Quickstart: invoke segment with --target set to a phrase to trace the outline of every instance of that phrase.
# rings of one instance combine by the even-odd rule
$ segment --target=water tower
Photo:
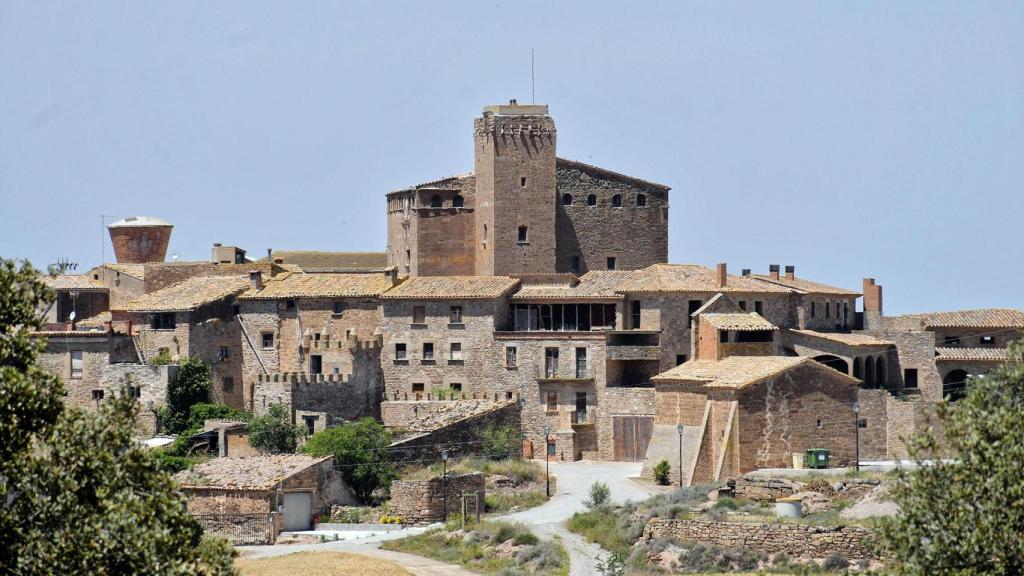
[[[163,262],[165,258],[173,225],[158,218],[142,216],[132,216],[108,225],[108,230],[114,250],[117,263],[134,263]]]

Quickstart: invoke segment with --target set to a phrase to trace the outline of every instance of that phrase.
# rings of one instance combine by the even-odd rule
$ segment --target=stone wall
[[[482,514],[485,495],[485,479],[483,474],[477,472],[469,474],[455,475],[449,474],[446,481],[441,477],[435,477],[428,480],[396,480],[391,486],[390,515],[400,517],[403,524],[414,525],[424,525],[444,520],[446,502],[448,514],[461,513],[461,498],[464,493],[477,493]]]
[[[440,460],[441,451],[447,449],[451,458],[469,456],[479,452],[480,431],[490,427],[510,425],[515,429],[518,437],[520,419],[518,403],[512,402],[498,404],[492,409],[474,412],[472,415],[459,419],[453,416],[450,420],[442,423],[430,431],[402,435],[401,439],[392,444],[389,452],[393,460]],[[415,421],[408,424],[415,427]]]
[[[373,365],[355,375],[339,374],[277,373],[257,376],[253,394],[253,412],[258,415],[265,414],[269,406],[276,403],[284,404],[291,409],[296,423],[302,423],[301,415],[314,416],[318,419],[317,430],[341,422],[367,417],[379,418],[381,397],[379,376]]]
[[[650,520],[644,530],[643,541],[655,539],[666,539],[692,543],[714,544],[722,547],[743,549],[772,555],[783,552],[794,558],[805,559],[822,559],[834,554],[839,554],[852,561],[876,558],[870,549],[874,533],[870,529],[858,526],[819,526],[813,525],[725,522],[698,520],[674,520],[655,518]]]
[[[145,292],[150,293],[198,276],[247,276],[250,271],[257,270],[261,272],[264,278],[269,278],[273,272],[273,265],[268,262],[252,262],[241,264],[222,264],[211,262],[151,262],[144,265],[144,278]]]
[[[121,390],[126,382],[139,388],[139,396],[138,401],[141,407],[138,418],[138,428],[140,433],[146,436],[150,436],[156,433],[156,414],[147,408],[149,401],[153,403],[154,410],[166,402],[167,386],[177,373],[178,365],[161,365],[157,366],[138,364],[109,364],[104,366],[100,378],[100,385],[105,391],[105,397],[109,398],[114,393]]]
[[[734,495],[736,499],[766,502],[774,502],[779,499],[787,497],[804,490],[805,484],[786,478],[760,477],[747,475],[734,480]]]

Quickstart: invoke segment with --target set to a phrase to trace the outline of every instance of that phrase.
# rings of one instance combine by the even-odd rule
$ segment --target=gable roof
[[[921,319],[925,328],[1024,328],[1024,312],[1010,308],[992,308],[990,309],[980,309],[908,315],[908,317]]]
[[[267,280],[262,290],[256,291],[250,287],[238,298],[242,300],[265,300],[306,298],[376,297],[393,286],[391,277],[383,273],[284,273]]]
[[[1007,359],[1007,350],[1004,348],[969,348],[947,347],[936,347],[936,361],[940,361],[963,362],[967,361],[988,362],[1005,362]]]
[[[381,297],[385,299],[412,299],[421,300],[444,299],[488,299],[501,297],[519,285],[520,280],[507,276],[416,276],[383,293]]]
[[[836,287],[800,278],[788,279],[781,275],[778,279],[774,279],[769,275],[752,274],[748,277],[756,280],[789,288],[801,293],[812,294],[823,294],[841,296],[851,296],[856,297],[861,296],[861,293],[840,287]]]
[[[851,333],[838,333],[822,332],[811,330],[799,330],[793,329],[793,333],[831,341],[849,346],[893,346],[893,342],[865,334]]]
[[[126,303],[110,308],[116,312],[168,312],[189,311],[203,305],[241,293],[249,284],[248,278],[237,276],[200,276],[188,279],[159,290],[142,295]]]
[[[332,456],[317,458],[305,455],[290,455],[256,456],[241,458],[214,458],[200,464],[189,470],[182,471],[174,475],[174,479],[185,488],[198,488],[203,487],[216,488],[262,490],[272,489],[277,483],[326,460],[332,459]]]
[[[634,177],[596,166],[573,160],[561,158],[556,158],[556,169],[577,169],[583,172],[588,172],[596,174],[602,177],[614,180],[618,180],[636,184],[646,187],[651,187],[668,191],[671,187]]]
[[[525,284],[512,296],[512,300],[620,300],[624,298],[618,288],[634,273],[631,271],[608,270],[587,272],[576,282],[565,282],[561,284]]]
[[[108,263],[100,266],[130,277],[141,280],[145,280],[145,264],[137,263]]]
[[[381,270],[387,267],[387,252],[339,252],[317,251],[274,251],[271,256],[275,260],[280,259],[284,265],[293,265],[304,271],[371,270]],[[260,260],[266,262],[266,256]]]
[[[731,356],[721,360],[695,360],[684,363],[652,378],[656,382],[691,381],[703,382],[710,387],[743,389],[767,378],[795,368],[802,365],[807,365],[827,371],[836,377],[846,379],[852,384],[859,384],[858,380],[806,357],[774,356]]]
[[[109,291],[106,286],[87,275],[73,275],[63,274],[55,276],[45,276],[42,281],[51,289],[60,291],[67,290],[92,291]]]
[[[777,329],[777,327],[755,312],[747,313],[706,313],[699,315],[714,327],[719,330],[746,331],[772,331]]]
[[[682,292],[741,293],[792,293],[792,289],[742,276],[727,275],[726,287],[718,287],[717,271],[703,266],[686,264],[655,264],[646,268],[633,271],[620,288],[620,291],[628,293],[678,293]]]

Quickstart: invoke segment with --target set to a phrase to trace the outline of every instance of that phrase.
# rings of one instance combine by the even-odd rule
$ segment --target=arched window
[[[430,201],[430,208],[439,208],[443,206],[443,201],[439,195],[433,195]]]
[[[848,365],[846,361],[834,355],[820,355],[813,358],[816,361],[832,368],[845,374],[848,373]]]
[[[636,200],[636,205],[639,207],[645,207],[646,205],[646,195],[641,193],[637,195]]]
[[[957,369],[947,374],[943,379],[943,395],[950,401],[955,401],[961,399],[966,396],[968,375],[965,370]]]
[[[573,197],[572,194],[566,193],[562,195],[562,204],[566,206],[572,205],[573,201]]]
[[[618,207],[622,207],[622,199],[621,194],[615,194],[612,198],[612,206],[618,208]]]
[[[860,357],[854,358],[853,367],[853,377],[858,379],[863,380],[863,374],[862,361]]]
[[[596,206],[597,202],[597,199],[596,194],[589,194],[587,197],[587,205],[590,206]]]
[[[464,207],[464,197],[458,194],[457,194],[452,198],[452,203],[453,207],[459,208]]]
[[[886,387],[887,379],[886,361],[884,357],[878,357],[876,364],[876,382],[878,386],[883,388]]]
[[[875,362],[874,357],[869,357],[865,360],[864,371],[864,388],[875,388]]]

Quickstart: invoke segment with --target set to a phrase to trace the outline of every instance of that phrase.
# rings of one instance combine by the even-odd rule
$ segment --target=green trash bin
[[[816,449],[807,449],[807,467],[813,469],[821,469],[828,468],[829,458],[829,450],[827,449],[816,448]]]

